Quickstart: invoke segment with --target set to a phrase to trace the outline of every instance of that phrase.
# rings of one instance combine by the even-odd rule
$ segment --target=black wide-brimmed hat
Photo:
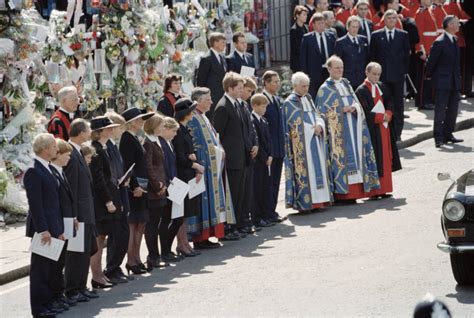
[[[104,116],[100,116],[92,119],[91,119],[90,123],[90,127],[92,131],[95,131],[107,128],[111,128],[120,126],[120,124],[114,124],[114,123],[110,121],[110,119]]]
[[[144,120],[146,120],[153,116],[154,114],[153,112],[149,112],[143,111],[139,109],[136,107],[132,107],[122,112],[121,114],[127,123],[128,123],[136,119],[141,118]]]
[[[175,113],[174,118],[178,120],[182,118],[193,111],[196,107],[197,106],[197,102],[193,102],[191,99],[187,98],[181,98],[176,102],[175,107]]]

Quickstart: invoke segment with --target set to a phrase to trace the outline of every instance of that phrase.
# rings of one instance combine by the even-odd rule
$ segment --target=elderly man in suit
[[[360,22],[359,18],[355,16],[351,16],[347,21],[347,26],[346,26],[348,33],[344,36],[336,41],[335,50],[335,54],[339,56],[342,59],[345,66],[343,76],[348,79],[351,85],[354,90],[365,80],[365,66],[367,65],[369,56],[367,38],[362,35],[357,35],[360,27]]]
[[[29,211],[27,219],[26,235],[32,238],[36,232],[41,236],[41,240],[43,244],[51,244],[51,238],[58,238],[64,240],[64,229],[62,216],[59,203],[59,192],[58,183],[51,171],[50,165],[50,161],[56,157],[58,150],[54,136],[50,134],[43,133],[36,136],[33,142],[33,150],[36,156],[33,167],[27,170],[24,177],[24,183],[29,205]],[[53,299],[53,288],[51,280],[56,278],[51,275],[54,271],[55,266],[54,261],[48,258],[33,253],[31,254],[30,281],[30,296],[31,312],[34,317],[54,317],[55,314],[64,311],[52,307]]]
[[[247,52],[247,48],[248,46],[247,41],[243,32],[236,32],[233,36],[233,41],[235,49],[234,52],[227,57],[228,70],[235,72],[239,74],[241,73],[242,66],[250,67],[255,69],[254,59],[253,55]],[[253,77],[255,74],[252,74]]]
[[[95,221],[94,204],[92,190],[92,177],[88,166],[84,158],[81,153],[81,145],[90,139],[91,131],[89,123],[82,119],[76,119],[71,123],[71,127],[69,132],[70,138],[69,142],[73,149],[70,160],[64,170],[72,191],[74,202],[72,207],[78,221],[84,223],[84,252],[76,252],[68,251],[66,258],[66,268],[65,272],[66,286],[65,294],[71,301],[86,302],[92,298],[96,298],[99,296],[89,291],[86,287],[90,261],[92,242],[94,238],[94,227]]]
[[[394,112],[393,117],[394,128],[397,140],[400,140],[401,135],[404,123],[404,88],[405,74],[407,74],[409,69],[410,47],[408,33],[395,27],[397,22],[398,16],[394,10],[388,9],[384,14],[385,27],[373,33],[370,48],[370,60],[379,63],[382,67],[382,73],[381,80],[389,91],[393,99]]]
[[[438,148],[444,144],[449,142],[454,143],[462,142],[462,139],[458,139],[453,136],[453,132],[455,127],[458,108],[461,84],[460,59],[460,51],[455,34],[459,31],[460,24],[458,18],[452,15],[449,15],[444,18],[443,23],[444,34],[440,35],[433,44],[430,54],[427,61],[426,72],[427,78],[431,78],[435,92],[435,112],[433,132],[434,133],[435,145]]]
[[[320,13],[315,13],[312,19],[313,23],[313,32],[307,33],[303,38],[300,51],[300,58],[301,70],[310,77],[310,93],[314,99],[318,89],[328,76],[328,73],[325,67],[326,60],[334,53],[334,47],[336,39],[334,35],[331,32],[325,31],[325,21],[324,16]]]
[[[225,75],[229,69],[226,61],[223,55],[226,48],[226,39],[224,34],[215,32],[210,34],[209,42],[211,47],[207,55],[202,58],[198,68],[196,82],[197,86],[210,88],[213,102],[211,109],[206,115],[211,119],[213,115],[215,107],[215,103],[219,101],[225,93],[222,87],[222,82]]]
[[[231,195],[236,217],[237,228],[230,226],[227,230],[224,240],[238,240],[241,236],[238,231],[246,228],[249,223],[248,216],[246,216],[243,209],[244,205],[246,177],[245,169],[247,157],[244,128],[244,118],[245,114],[241,112],[241,107],[238,99],[241,97],[244,85],[244,78],[234,72],[229,72],[224,78],[223,83],[223,87],[225,91],[224,95],[217,104],[213,119],[213,124],[220,137],[225,153],[225,162]]]

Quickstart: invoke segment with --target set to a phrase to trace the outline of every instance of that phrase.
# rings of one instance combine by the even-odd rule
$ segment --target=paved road
[[[432,139],[401,152],[404,169],[395,174],[395,198],[378,201],[370,201],[351,206],[330,208],[317,214],[297,215],[288,210],[290,220],[241,241],[229,243],[217,250],[208,251],[196,258],[188,259],[174,267],[154,272],[131,283],[100,292],[102,298],[74,308],[60,317],[70,317],[233,316],[249,317],[268,316],[368,317],[410,317],[415,303],[429,291],[447,303],[455,317],[474,317],[474,288],[459,288],[451,275],[449,257],[436,249],[436,244],[443,239],[439,222],[442,197],[449,184],[435,180],[437,171],[449,171],[456,177],[474,166],[472,148],[474,144],[474,129],[455,134],[467,140],[464,144],[439,150],[435,149]],[[2,317],[27,317],[29,312],[28,297],[28,282],[26,278],[1,287],[0,298]]]

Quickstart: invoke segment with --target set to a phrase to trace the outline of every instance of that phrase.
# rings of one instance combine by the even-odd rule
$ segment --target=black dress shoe
[[[444,146],[444,143],[439,141],[436,141],[435,143],[435,147],[438,148],[440,148],[443,144]]]
[[[90,291],[86,289],[82,291],[80,291],[80,295],[81,293],[82,295],[87,297],[88,298],[92,299],[99,298],[99,294],[98,296],[97,294]]]
[[[228,233],[222,238],[220,238],[220,240],[225,241],[235,241],[240,239],[241,238],[240,235],[236,234],[231,232],[232,233]]]
[[[36,318],[36,317],[40,318],[38,317],[51,318],[56,317],[56,312],[48,310],[46,310],[42,312],[34,315],[32,316]]]
[[[462,139],[455,138],[453,135],[452,137],[445,139],[445,143],[460,143],[465,141]]]

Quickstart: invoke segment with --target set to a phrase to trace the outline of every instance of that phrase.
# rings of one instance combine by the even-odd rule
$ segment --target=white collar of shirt
[[[261,116],[254,111],[252,111],[252,114],[257,118],[260,123],[261,120]]]
[[[216,57],[219,61],[220,63],[220,57],[222,56],[221,53],[217,52],[215,49],[211,48],[211,50],[215,55]]]
[[[66,110],[62,107],[59,107],[60,110],[65,113],[68,114],[68,115],[71,120],[74,119],[74,113],[70,112]]]
[[[449,32],[445,32],[445,33],[451,41],[452,42],[454,43],[453,38],[454,40],[454,35],[450,34]]]
[[[61,176],[62,176],[63,170],[63,168],[53,163],[50,164],[58,171]]]
[[[69,143],[80,153],[81,153],[81,147],[82,146],[78,145],[70,140],[69,139]]]
[[[397,28],[390,29],[392,30],[388,29],[385,25],[385,32],[388,39],[389,35],[389,32],[392,32],[392,38],[394,38],[395,34],[395,29]]]
[[[49,162],[46,160],[38,156],[36,156],[35,159],[39,162],[51,173],[52,173],[49,166]]]
[[[228,98],[231,103],[235,106],[236,100],[230,96],[226,93],[224,95]]]
[[[263,93],[269,97],[273,102],[273,95],[269,93],[265,88],[263,91]]]

